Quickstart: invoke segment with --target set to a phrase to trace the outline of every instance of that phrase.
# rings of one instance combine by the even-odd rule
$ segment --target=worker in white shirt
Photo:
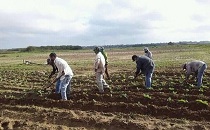
[[[99,47],[95,47],[93,51],[95,52],[96,56],[94,64],[94,67],[96,78],[97,83],[98,87],[100,93],[103,93],[104,92],[104,88],[109,88],[109,86],[106,82],[103,77],[105,70],[105,59],[101,52],[100,53],[100,49]]]
[[[58,73],[56,78],[53,82],[53,83],[57,81],[59,78],[60,80],[60,88],[62,100],[67,100],[67,94],[66,94],[67,92],[65,91],[70,91],[70,82],[73,76],[73,74],[72,70],[66,61],[58,57],[57,57],[55,53],[51,53],[49,56],[52,61],[54,61],[54,62],[58,69]]]
[[[188,82],[189,77],[192,73],[193,75],[192,79],[194,79],[196,76],[197,80],[197,87],[201,87],[202,85],[202,80],[204,72],[207,68],[207,66],[205,62],[196,60],[196,61],[189,62],[184,64],[183,66],[183,70],[186,70],[186,80],[184,81]]]
[[[151,59],[152,59],[152,55],[151,51],[149,51],[148,47],[146,47],[144,48],[145,56],[146,56],[150,58]]]

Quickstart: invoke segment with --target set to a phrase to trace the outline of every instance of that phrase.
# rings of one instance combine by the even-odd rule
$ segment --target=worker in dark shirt
[[[136,61],[136,65],[138,65],[136,67],[137,69],[135,73],[135,78],[140,74],[144,74],[145,76],[145,87],[147,88],[151,88],[151,80],[155,65],[154,64],[153,60],[148,57],[144,56],[139,56],[141,57],[134,55],[132,57],[133,62],[134,61]]]
[[[49,79],[53,77],[52,76],[58,72],[58,69],[54,63],[51,59],[47,59],[47,64],[52,66],[53,70],[49,76]],[[56,85],[55,93],[60,93],[60,80],[57,80]]]
[[[58,69],[54,63],[55,62],[53,62],[49,59],[47,59],[47,64],[52,66],[53,70],[49,76],[49,79],[52,78],[53,75],[58,72]]]

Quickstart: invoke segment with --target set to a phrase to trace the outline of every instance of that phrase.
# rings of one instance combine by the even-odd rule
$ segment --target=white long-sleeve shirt
[[[100,72],[104,73],[105,71],[105,59],[101,52],[99,52],[96,56],[94,64],[94,68],[98,71],[95,72]]]
[[[73,75],[72,69],[70,67],[66,61],[58,57],[56,57],[56,59],[54,61],[55,65],[57,66],[58,70],[57,78],[59,78],[62,74],[63,71],[64,73],[64,75],[59,79],[62,80],[64,79],[66,75],[68,75],[72,77]]]
[[[202,61],[194,61],[186,63],[186,77],[188,78],[190,74],[195,73],[193,72],[198,73],[200,68],[206,63]]]
[[[146,54],[145,52],[145,56],[150,57],[148,58],[152,59],[152,53],[148,50],[148,51]]]

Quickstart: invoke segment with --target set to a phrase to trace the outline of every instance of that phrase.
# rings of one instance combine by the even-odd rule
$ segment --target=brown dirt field
[[[72,79],[72,92],[69,101],[60,101],[58,95],[51,93],[51,89],[45,91],[44,87],[48,84],[46,73],[50,72],[39,72],[35,71],[27,72],[22,72],[17,70],[5,71],[1,70],[1,82],[0,87],[1,91],[0,100],[0,119],[1,129],[7,130],[12,129],[30,130],[33,129],[43,130],[47,129],[54,130],[78,129],[99,130],[103,129],[112,130],[138,130],[148,129],[151,130],[174,130],[181,129],[206,130],[210,129],[210,107],[208,103],[207,104],[196,101],[199,100],[210,102],[209,84],[208,83],[209,77],[207,76],[203,79],[207,86],[201,89],[192,87],[192,84],[182,84],[183,79],[182,78],[183,74],[178,72],[156,71],[153,78],[153,89],[146,90],[143,86],[143,78],[139,77],[137,81],[128,78],[131,72],[125,71],[118,73],[111,73],[112,80],[108,81],[112,88],[111,91],[107,91],[103,94],[99,94],[95,85],[95,79],[92,75],[84,76],[77,76]]]

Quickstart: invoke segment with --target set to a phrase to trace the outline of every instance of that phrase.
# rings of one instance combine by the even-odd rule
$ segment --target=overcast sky
[[[210,0],[0,0],[0,49],[32,46],[51,45],[99,45],[122,44],[127,44],[163,42],[192,41],[197,41],[210,40]]]

